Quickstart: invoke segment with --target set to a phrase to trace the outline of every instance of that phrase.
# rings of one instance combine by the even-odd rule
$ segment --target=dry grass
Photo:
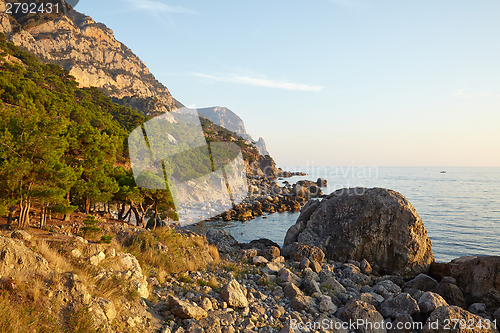
[[[153,231],[144,232],[137,235],[130,239],[126,244],[125,251],[129,252],[136,256],[146,274],[153,272],[157,274],[161,274],[160,278],[164,279],[167,274],[188,271],[202,270],[206,269],[208,265],[219,259],[219,255],[216,248],[209,245],[204,236],[189,236],[183,235],[170,228],[159,228]],[[158,247],[158,242],[168,247],[168,251],[162,252]]]
[[[37,248],[40,253],[49,263],[52,268],[57,272],[64,272],[71,271],[73,268],[68,259],[60,255],[57,251],[52,249],[46,241],[42,240],[37,242]]]

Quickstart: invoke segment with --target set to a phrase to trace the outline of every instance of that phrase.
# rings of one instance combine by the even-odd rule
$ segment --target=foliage
[[[101,237],[100,243],[101,241],[101,243],[110,244],[112,240],[113,237],[109,235],[104,235],[102,236]]]

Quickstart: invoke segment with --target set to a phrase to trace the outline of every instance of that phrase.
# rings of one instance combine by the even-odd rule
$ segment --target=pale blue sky
[[[105,24],[114,31],[116,38],[132,49],[180,102],[198,107],[225,106],[237,113],[245,122],[247,130],[254,138],[263,137],[278,165],[305,165],[446,166],[500,166],[500,1],[414,0],[392,0],[238,1],[103,0],[81,0],[76,9]]]

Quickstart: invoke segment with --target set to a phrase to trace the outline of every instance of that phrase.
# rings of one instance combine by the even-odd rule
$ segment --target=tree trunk
[[[66,222],[70,221],[71,213],[68,213],[64,215],[64,217],[63,221]],[[69,206],[70,202],[70,192],[68,191],[66,195],[66,199],[68,203]]]
[[[125,211],[126,207],[126,203],[122,203],[121,207],[118,213],[118,219],[119,221],[123,221],[126,217],[126,216],[124,217],[123,215]]]
[[[30,198],[26,199],[22,198],[20,203],[20,207],[21,213],[20,211],[19,225],[22,229],[23,228],[29,225],[29,213],[31,205]]]
[[[154,209],[155,209],[154,219],[153,230],[155,230],[157,225],[158,209],[158,200],[155,200],[155,205]]]
[[[43,229],[45,227],[46,223],[47,211],[47,207],[43,206],[42,207],[40,213],[41,213],[40,220],[40,229]]]
[[[85,199],[85,214],[90,214],[90,211],[91,201],[89,196],[86,196]]]

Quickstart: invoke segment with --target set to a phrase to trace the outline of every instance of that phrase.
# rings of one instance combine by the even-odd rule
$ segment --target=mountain
[[[198,112],[204,117],[216,124],[236,133],[237,134],[242,137],[250,143],[254,143],[258,150],[260,154],[264,156],[269,154],[266,147],[264,139],[260,137],[257,141],[253,140],[252,138],[246,131],[243,120],[241,118],[228,108],[218,106],[216,107],[204,108],[198,109]]]
[[[102,90],[116,102],[133,108],[146,114],[162,113],[178,108],[179,103],[173,98],[168,89],[157,80],[142,61],[126,46],[114,38],[113,31],[101,23],[96,23],[93,19],[74,10],[69,10],[67,14],[54,17],[38,17],[27,20],[26,16],[21,17],[5,14],[6,0],[0,0],[0,32],[4,33],[9,41],[22,49],[34,54],[44,62],[57,64],[66,69],[74,76],[81,87],[96,87]]]

